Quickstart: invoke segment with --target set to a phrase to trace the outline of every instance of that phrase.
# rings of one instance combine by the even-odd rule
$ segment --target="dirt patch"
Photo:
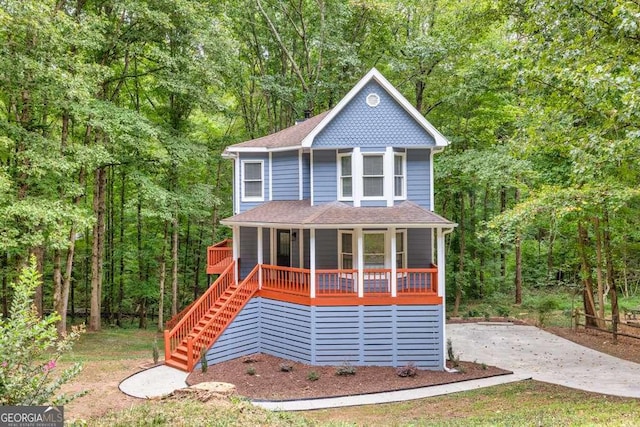
[[[65,405],[65,420],[79,420],[99,417],[109,412],[125,409],[143,402],[143,400],[126,395],[119,390],[118,385],[125,378],[141,370],[140,366],[142,362],[140,359],[127,359],[129,360],[105,361],[94,361],[84,362],[82,372],[70,383],[65,385],[61,390],[67,393],[73,393],[81,391],[89,391],[86,395],[76,399]]]
[[[570,328],[551,327],[544,330],[579,344],[610,355],[633,362],[640,363],[640,339],[636,339],[622,336],[618,336],[618,343],[614,345],[612,334],[591,329],[579,328],[575,330]],[[634,334],[640,334],[636,327]]]
[[[248,357],[240,358],[210,366],[205,375],[198,369],[190,374],[186,380],[189,385],[212,381],[232,383],[236,386],[238,394],[253,399],[280,400],[314,398],[353,395],[388,391],[437,385],[507,374],[511,372],[490,366],[465,362],[460,362],[457,373],[422,370],[418,370],[415,376],[400,377],[394,367],[360,366],[312,366],[290,361],[266,354],[258,354]],[[339,370],[348,371],[354,369],[354,374],[337,375]]]

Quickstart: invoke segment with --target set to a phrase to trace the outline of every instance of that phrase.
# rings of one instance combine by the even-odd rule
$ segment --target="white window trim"
[[[355,238],[355,234],[353,230],[338,230],[338,270],[345,270],[343,263],[343,259],[342,236],[345,234],[351,235],[352,243],[352,250],[351,254],[352,258],[352,269],[356,269],[356,243],[354,239]]]
[[[367,254],[364,242],[364,236],[367,235],[377,234],[382,235],[384,239],[383,248],[383,253],[382,253],[384,261],[383,266],[378,268],[387,269],[390,267],[390,260],[391,256],[390,251],[390,244],[389,234],[388,230],[364,230],[362,234],[363,234],[363,270],[366,270],[364,258]]]
[[[392,185],[393,189],[392,190],[394,200],[407,200],[407,168],[406,153],[393,152],[393,165],[391,173],[392,173],[392,181],[393,179]],[[395,174],[395,160],[396,156],[400,157],[402,158],[403,176],[402,174],[403,182],[402,189],[403,195],[398,197],[395,193],[395,181],[396,177],[401,176]]]
[[[377,152],[367,152],[361,154],[360,160],[362,165],[360,174],[357,179],[361,182],[362,193],[361,196],[361,200],[374,201],[386,200],[387,198],[385,194],[385,186],[384,182],[386,178],[387,173],[385,165],[385,153]],[[383,194],[380,196],[364,196],[364,182],[365,178],[364,171],[364,157],[375,157],[382,157],[382,164],[383,166],[382,175],[368,175],[365,177],[378,177],[382,178],[383,182]]]
[[[354,169],[354,156],[352,152],[347,153],[337,153],[337,164],[338,200],[343,201],[354,201],[354,194],[355,190],[354,185],[355,178]],[[351,196],[343,196],[342,173],[342,158],[349,157],[351,161]]]
[[[402,243],[403,251],[400,251],[404,254],[403,259],[403,265],[395,268],[406,269],[408,261],[407,258],[407,235],[408,237],[407,229],[396,229],[395,234],[402,234]],[[389,254],[394,258],[390,261],[395,265],[397,261],[397,255],[398,251],[397,238],[396,243],[395,253]]]
[[[243,202],[259,202],[264,201],[265,192],[264,189],[265,184],[264,165],[264,160],[258,160],[260,159],[252,160],[248,159],[241,161],[241,171],[240,173],[242,199]],[[252,164],[258,163],[260,164],[261,172],[261,183],[262,181],[261,196],[259,197],[251,196],[247,197],[245,194],[245,166],[248,162]]]

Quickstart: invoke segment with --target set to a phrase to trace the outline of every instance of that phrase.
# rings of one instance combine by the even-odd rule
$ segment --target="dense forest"
[[[582,296],[586,313],[603,312],[605,303],[639,292],[640,273],[640,3],[636,0],[454,0],[0,0],[0,305],[6,316],[11,296],[9,284],[30,256],[35,256],[45,280],[37,299],[39,310],[53,310],[86,320],[91,331],[135,318],[140,327],[153,327],[147,319],[158,319],[158,327],[206,288],[206,247],[230,235],[217,221],[231,214],[231,164],[219,157],[225,146],[289,127],[308,110],[314,115],[333,107],[368,70],[376,66],[452,143],[436,160],[436,211],[459,224],[447,243],[449,309],[456,314],[462,301],[508,295],[518,304],[528,289],[572,289]]]

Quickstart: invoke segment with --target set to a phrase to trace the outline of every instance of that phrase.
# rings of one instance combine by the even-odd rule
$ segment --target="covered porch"
[[[222,221],[233,229],[233,239],[209,248],[209,271],[216,271],[229,263],[229,257],[237,262],[237,280],[255,279],[261,296],[308,305],[378,305],[401,304],[442,304],[444,295],[445,235],[452,230],[455,224],[411,202],[405,202],[393,207],[354,207],[339,203],[311,207],[308,200],[271,202]]]

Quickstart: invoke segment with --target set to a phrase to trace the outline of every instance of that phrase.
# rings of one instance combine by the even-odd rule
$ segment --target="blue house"
[[[209,364],[261,352],[310,364],[337,365],[348,362],[354,365],[403,366],[411,362],[424,369],[441,370],[445,368],[445,236],[457,225],[434,213],[433,157],[449,143],[376,69],[372,69],[334,108],[273,134],[227,147],[224,156],[234,163],[233,216],[220,221],[232,229],[232,238],[209,248],[207,273],[220,275],[207,292],[175,319],[165,334],[165,358],[168,365],[191,371],[205,351]]]

